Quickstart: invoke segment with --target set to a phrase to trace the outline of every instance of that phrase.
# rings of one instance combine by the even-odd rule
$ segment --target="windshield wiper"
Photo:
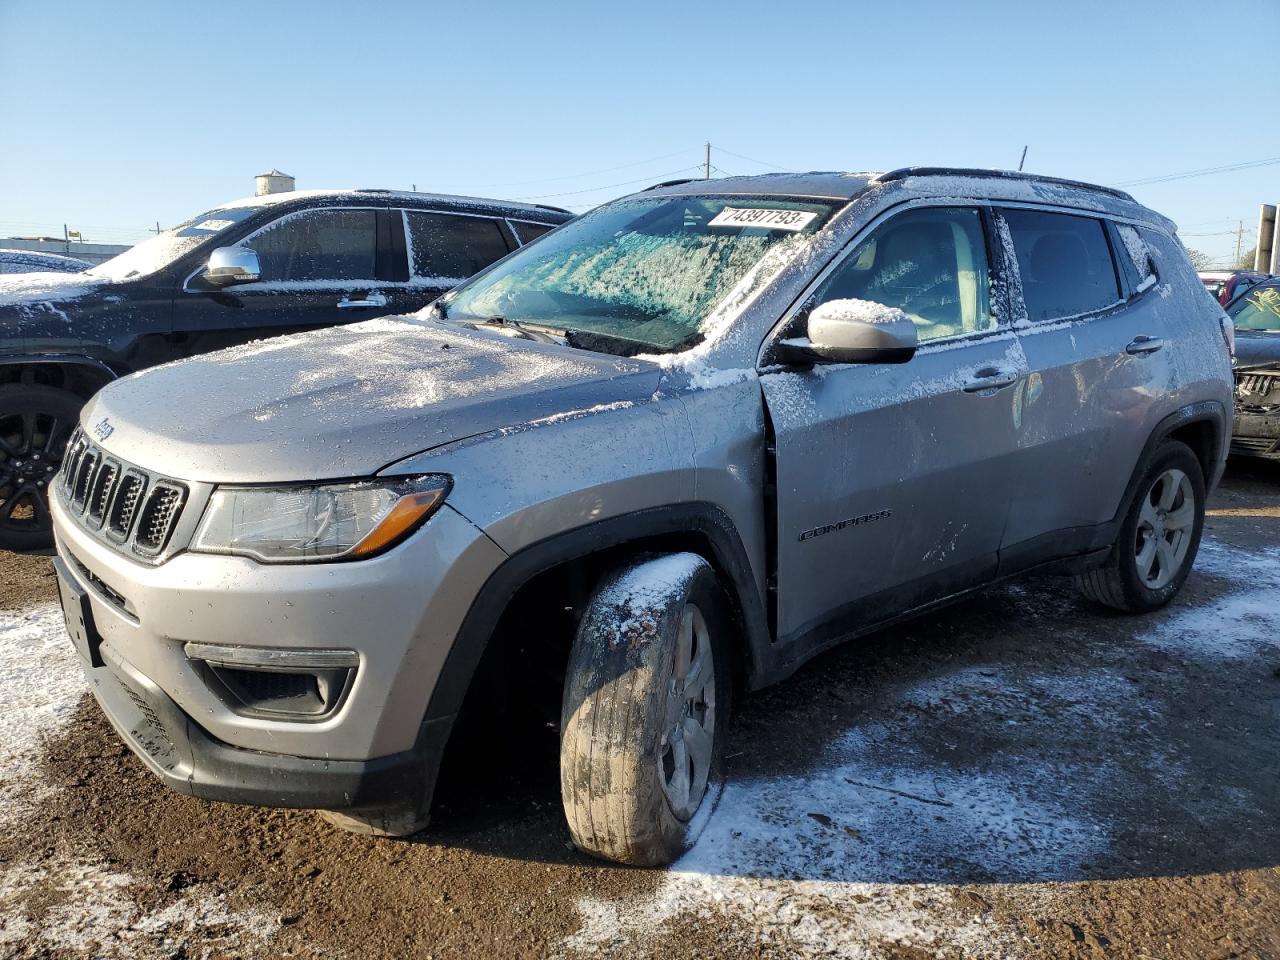
[[[565,345],[568,331],[563,329],[540,324],[527,324],[495,314],[481,322],[488,325],[512,329],[524,338],[532,341]]]

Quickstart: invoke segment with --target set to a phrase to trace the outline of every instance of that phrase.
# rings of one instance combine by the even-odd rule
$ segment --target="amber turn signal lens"
[[[394,544],[414,530],[417,526],[426,520],[444,498],[447,491],[444,487],[407,494],[400,499],[383,520],[358,543],[347,556],[353,559],[364,558],[380,552]]]

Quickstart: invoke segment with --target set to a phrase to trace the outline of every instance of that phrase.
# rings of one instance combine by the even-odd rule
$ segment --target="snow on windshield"
[[[759,290],[830,216],[831,205],[805,201],[691,197],[659,197],[610,205],[561,228],[545,240],[461,288],[446,304],[451,317],[491,318],[496,316],[612,339],[612,346],[579,340],[579,345],[621,352],[631,343],[636,350],[675,351],[693,346],[707,334],[706,321],[747,276]],[[798,215],[803,227],[726,223],[721,215],[732,206],[769,214],[777,222],[787,213]],[[772,269],[767,276],[752,269],[767,256]]]
[[[236,208],[221,208],[206,212],[168,231],[163,232],[140,243],[114,258],[92,268],[87,274],[116,282],[146,277],[164,268],[179,258],[209,242],[257,212],[258,208],[240,207]]]

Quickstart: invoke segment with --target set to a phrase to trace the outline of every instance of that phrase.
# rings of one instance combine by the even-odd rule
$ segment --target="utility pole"
[[[159,221],[155,221],[155,226],[152,232],[158,235],[162,232],[160,226]]]
[[[69,234],[67,224],[64,223],[64,252],[69,254]]]
[[[1239,220],[1238,223],[1236,253],[1235,262],[1232,267],[1238,267],[1240,261],[1242,250],[1243,220]]]
[[[1028,145],[1024,145],[1020,160],[1018,167],[1018,171],[1022,173],[1026,156],[1027,155]]]
[[[705,144],[704,179],[710,180],[711,164],[711,146],[708,140]]]

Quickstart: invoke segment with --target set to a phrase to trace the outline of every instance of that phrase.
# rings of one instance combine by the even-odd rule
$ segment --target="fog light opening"
[[[291,650],[188,643],[184,649],[208,686],[230,709],[241,715],[312,722],[327,718],[339,709],[354,680],[359,658],[353,650]]]

